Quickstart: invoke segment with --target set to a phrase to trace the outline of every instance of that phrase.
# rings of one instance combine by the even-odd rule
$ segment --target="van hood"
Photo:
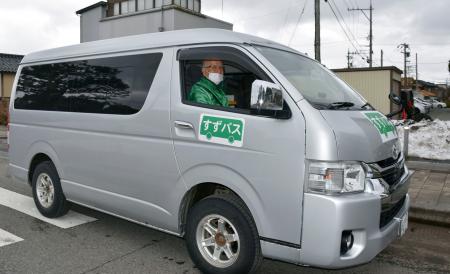
[[[321,113],[333,131],[335,135],[337,147],[338,159],[352,161],[361,161],[367,163],[374,163],[389,158],[397,159],[401,149],[399,145],[397,132],[394,125],[382,114],[377,111],[325,110],[320,110]]]

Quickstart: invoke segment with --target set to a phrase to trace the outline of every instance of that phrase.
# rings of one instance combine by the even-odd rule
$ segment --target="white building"
[[[227,22],[223,21],[201,14],[201,0],[108,0],[102,1],[77,11],[76,14],[80,16],[80,42],[85,42],[123,36],[155,32],[195,28],[220,28],[229,30],[233,30],[233,25]]]

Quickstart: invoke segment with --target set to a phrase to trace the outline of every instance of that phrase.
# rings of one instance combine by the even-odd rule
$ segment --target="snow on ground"
[[[437,119],[432,121],[423,120],[420,122],[408,125],[410,129],[409,134],[408,156],[438,160],[450,160],[450,121],[442,121]],[[392,121],[396,126],[399,136],[400,141],[403,147],[404,128],[403,121]]]

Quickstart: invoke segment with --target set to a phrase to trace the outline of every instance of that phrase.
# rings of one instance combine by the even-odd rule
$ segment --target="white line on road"
[[[72,211],[70,211],[65,215],[61,217],[54,219],[47,218],[41,215],[37,209],[32,198],[3,188],[0,188],[0,204],[28,215],[64,229],[69,228],[80,225],[86,223],[96,221],[97,219],[88,216]]]
[[[23,241],[23,239],[12,234],[4,230],[0,229],[0,247],[12,244],[18,242]]]

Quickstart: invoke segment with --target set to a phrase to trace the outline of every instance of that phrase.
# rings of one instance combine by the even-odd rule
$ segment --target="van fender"
[[[265,214],[264,205],[254,185],[238,172],[226,166],[215,164],[204,164],[195,166],[181,173],[187,188],[186,192],[179,196],[180,208],[184,199],[184,198],[192,188],[203,183],[213,183],[221,185],[230,189],[242,199],[250,211],[257,227],[260,236],[266,235],[271,229],[268,222],[263,221],[268,219]]]
[[[31,145],[26,156],[26,167],[28,168],[28,172],[30,171],[31,163],[34,157],[39,154],[44,154],[48,156],[53,163],[56,168],[57,171],[60,178],[60,179],[65,178],[65,175],[62,168],[61,167],[60,160],[55,150],[49,143],[42,141],[37,141]]]

